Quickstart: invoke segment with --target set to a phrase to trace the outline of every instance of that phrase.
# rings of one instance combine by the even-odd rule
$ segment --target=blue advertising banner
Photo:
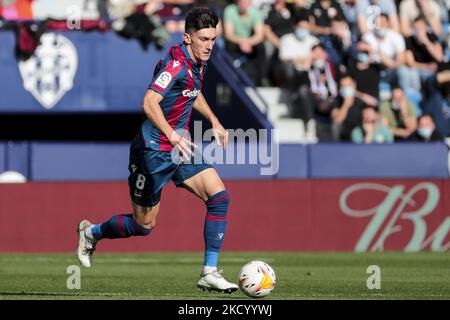
[[[65,32],[49,32],[44,34],[41,39],[41,44],[36,51],[33,57],[24,62],[19,62],[14,55],[15,38],[13,32],[0,32],[0,86],[2,90],[0,97],[0,112],[86,112],[108,111],[113,112],[139,112],[143,96],[148,85],[152,79],[154,65],[165,51],[158,51],[154,46],[150,46],[148,51],[144,51],[136,41],[123,39],[112,32],[105,33]],[[173,37],[169,46],[179,42],[181,38]]]

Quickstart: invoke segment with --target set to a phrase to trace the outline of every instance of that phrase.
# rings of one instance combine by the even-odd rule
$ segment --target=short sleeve
[[[259,25],[264,24],[264,18],[260,10],[256,8],[251,8],[253,9],[253,13],[254,25]]]
[[[369,3],[365,0],[360,0],[356,2],[356,11],[358,16],[363,16],[365,17],[367,13],[367,9],[369,5]]]
[[[390,0],[386,2],[386,9],[389,16],[396,16],[397,14],[397,9],[393,0]]]
[[[229,4],[231,5],[226,6],[224,10],[224,13],[223,17],[224,23],[233,23],[234,21],[234,14],[235,10],[234,6],[236,5],[232,4]]]
[[[384,127],[386,142],[387,143],[392,143],[394,142],[394,138],[393,133],[391,129],[387,127]]]
[[[176,82],[181,72],[183,66],[181,61],[173,59],[168,59],[161,62],[156,66],[154,74],[155,75],[152,82],[148,88],[156,92],[165,97],[167,93],[173,86]]]
[[[409,116],[416,118],[416,108],[414,106],[411,102],[408,102],[407,106],[408,106],[407,108]]]
[[[406,50],[405,40],[401,34],[396,32],[395,31],[394,44],[396,48],[396,52],[402,52]]]
[[[352,131],[351,135],[352,141],[352,142],[360,144],[364,142],[364,139],[362,131],[360,127],[355,127]]]

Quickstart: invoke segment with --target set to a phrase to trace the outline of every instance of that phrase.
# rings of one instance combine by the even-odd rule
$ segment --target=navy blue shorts
[[[180,187],[184,181],[194,176],[198,173],[213,166],[205,162],[202,156],[197,154],[197,158],[202,161],[191,161],[191,163],[184,163],[178,164],[172,161],[172,153],[168,151],[155,151],[144,147],[136,138],[131,144],[130,150],[129,167],[130,174],[128,180],[130,194],[132,201],[141,206],[148,207],[154,206],[160,202],[163,187],[171,180],[174,182],[177,187]]]

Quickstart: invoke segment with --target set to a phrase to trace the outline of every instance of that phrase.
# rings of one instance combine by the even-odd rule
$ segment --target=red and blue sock
[[[146,228],[138,224],[135,220],[132,214],[120,214],[110,218],[109,220],[101,224],[97,224],[92,226],[92,234],[95,240],[100,240],[104,238],[112,239],[121,238],[127,238],[133,236],[144,236],[149,234],[152,229]]]
[[[217,267],[220,252],[226,232],[227,224],[227,216],[230,199],[229,193],[226,189],[212,196],[205,202],[207,207],[207,213],[204,226],[205,254],[204,261],[204,266],[211,267]]]

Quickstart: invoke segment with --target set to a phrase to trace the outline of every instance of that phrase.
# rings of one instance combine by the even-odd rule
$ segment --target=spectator
[[[400,14],[401,33],[406,37],[410,37],[413,33],[413,23],[416,18],[420,16],[423,16],[427,24],[431,29],[432,32],[439,37],[440,37],[442,31],[441,16],[441,10],[438,4],[433,0],[403,0],[400,4],[399,8]]]
[[[337,107],[332,110],[331,115],[333,123],[332,128],[333,136],[333,140],[337,141],[341,140],[346,141],[351,141],[351,134],[353,129],[361,124],[361,114],[364,106],[364,102],[356,96],[356,84],[354,79],[349,75],[345,75],[340,80],[339,98],[338,100]]]
[[[390,83],[395,83],[399,81],[402,83],[402,80],[398,77],[404,75],[404,73],[399,73],[399,69],[405,67],[405,43],[404,39],[400,33],[396,32],[390,28],[389,17],[385,14],[381,14],[379,18],[380,28],[370,31],[363,35],[362,39],[371,46],[371,58],[382,65],[383,69],[381,72],[381,80]]]
[[[329,52],[332,61],[336,69],[338,68],[345,72],[345,67],[348,63],[350,57],[350,51],[352,44],[352,36],[348,25],[344,18],[337,17],[332,20],[331,24],[330,45],[327,51]]]
[[[336,72],[326,50],[322,44],[319,44],[313,47],[311,56],[312,68],[308,73],[310,82],[310,89],[313,98],[312,105],[314,108],[315,120],[318,120],[310,123],[311,127],[310,129],[307,123],[307,133],[317,131],[317,135],[319,140],[326,141],[332,140],[331,123],[331,111],[335,106],[337,102],[336,99],[338,94],[336,80],[338,77]],[[317,130],[315,128],[317,124]]]
[[[196,0],[141,0],[142,2],[146,2],[145,9],[145,13],[150,16],[154,14],[160,17],[164,21],[164,25],[167,30],[172,33],[177,33],[184,32],[184,25],[185,23],[184,18],[189,10],[195,4]]]
[[[272,5],[273,5],[276,0],[251,0],[251,6],[259,10],[263,16],[264,20],[265,19],[267,18]]]
[[[360,32],[359,29],[357,15],[357,0],[341,0],[340,3],[342,10],[344,14],[345,18],[349,24],[350,32],[351,30],[352,35],[356,37]]]
[[[291,34],[294,29],[295,21],[295,17],[287,7],[285,0],[276,0],[272,6],[265,21],[265,34],[271,46],[273,52],[270,54],[269,63],[268,77],[272,85],[282,86],[284,81],[283,80],[282,64],[279,58],[279,52],[281,37],[287,34]]]
[[[312,25],[312,30],[313,34],[317,36],[323,45],[330,56],[333,56],[333,49],[331,37],[332,31],[332,21],[337,18],[341,20],[345,20],[345,16],[340,6],[336,0],[320,0],[313,3],[310,8],[311,13],[310,17]]]
[[[429,97],[425,103],[424,113],[430,114],[433,118],[436,125],[437,130],[442,137],[450,137],[450,70],[445,70],[437,73],[437,82],[438,90]]]
[[[375,108],[369,107],[365,107],[362,112],[362,124],[352,130],[352,141],[359,144],[364,143],[364,144],[381,143],[393,143],[393,136],[391,130],[381,122],[378,114]]]
[[[231,4],[226,7],[224,11],[224,26],[226,45],[227,50],[231,55],[235,61],[235,67],[241,67],[254,82],[257,86],[261,86],[263,75],[265,75],[264,69],[265,63],[265,51],[263,43],[264,39],[264,23],[262,14],[258,9],[251,7],[251,0],[237,0],[237,4]]]
[[[307,18],[297,21],[295,31],[281,37],[280,42],[279,57],[282,62],[285,75],[287,88],[294,90],[304,85],[309,86],[308,72],[311,66],[311,60],[312,48],[319,43],[318,39],[310,34],[310,24]]]
[[[296,20],[303,19],[304,17],[308,17],[309,18],[311,13],[309,9],[310,7],[310,1],[306,0],[296,0],[290,3],[290,7],[294,15]]]
[[[393,0],[359,0],[357,3],[358,24],[361,34],[364,34],[378,27],[377,24],[377,17],[380,13],[384,13],[388,18],[391,29],[397,32],[400,32],[399,22],[398,18],[397,11],[395,4]]]
[[[149,7],[149,2],[140,4],[142,5],[137,5],[137,0],[131,1],[121,0],[109,3],[108,11],[109,15],[113,20],[112,27],[117,34],[127,39],[136,39],[144,50],[148,50],[150,43],[154,43],[158,49],[162,49],[170,39],[170,35],[166,29],[162,24],[158,16],[154,14]]]
[[[380,71],[380,65],[373,60],[371,53],[371,46],[367,43],[361,40],[356,45],[356,59],[348,66],[348,71],[351,76],[356,82],[357,85],[356,90],[357,90],[356,95],[367,105],[374,107],[378,107],[379,101]]]
[[[311,14],[311,20],[313,27],[313,33],[319,36],[329,36],[331,33],[331,24],[332,20],[338,17],[345,20],[345,16],[339,4],[334,0],[320,0],[314,2],[310,8]],[[324,40],[320,39],[322,42]]]
[[[414,105],[408,101],[401,87],[394,87],[392,90],[392,97],[390,101],[385,101],[380,104],[380,112],[382,120],[387,124],[392,131],[395,140],[398,141],[404,140],[412,134],[417,128],[417,124],[416,111]]]
[[[427,27],[425,19],[420,16],[414,20],[414,34],[406,39],[406,60],[408,67],[405,71],[408,74],[403,78],[408,82],[402,86],[411,88],[413,90],[420,91],[422,87],[422,83],[426,82],[429,78],[435,74],[438,68],[438,64],[444,62],[444,55],[442,47],[434,33],[427,31]]]
[[[408,137],[408,141],[426,142],[441,141],[442,137],[437,130],[433,118],[428,114],[424,114],[419,117],[418,122],[418,126],[417,130]]]

